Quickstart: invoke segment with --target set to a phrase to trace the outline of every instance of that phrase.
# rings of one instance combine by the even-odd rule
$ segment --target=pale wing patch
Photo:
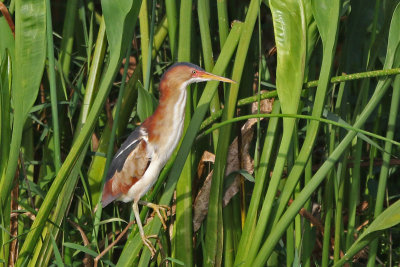
[[[136,146],[136,144],[141,140],[139,139],[140,140],[135,140],[135,141],[130,143],[128,146],[120,151],[118,151],[118,152],[115,156],[115,158],[117,158],[121,156],[124,152],[130,149],[131,149],[132,146]]]

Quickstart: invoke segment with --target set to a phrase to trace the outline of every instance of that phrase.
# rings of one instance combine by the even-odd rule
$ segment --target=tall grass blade
[[[301,89],[303,83],[307,57],[307,19],[306,15],[310,10],[306,11],[306,7],[311,8],[302,1],[289,1],[285,2],[270,0],[270,6],[274,23],[275,40],[277,49],[277,59],[276,82],[278,95],[281,105],[282,113],[292,114],[296,114],[299,105]],[[265,197],[252,241],[250,247],[243,241],[243,250],[239,250],[236,264],[243,262],[250,265],[254,259],[261,245],[264,234],[272,209],[274,201],[292,139],[292,135],[295,125],[296,120],[287,118],[283,120],[283,134],[278,154],[274,167],[273,174]]]
[[[58,195],[74,167],[78,156],[85,148],[107,96],[122,58],[122,51],[126,51],[127,46],[130,45],[132,34],[131,26],[136,23],[138,12],[138,1],[109,1],[102,1],[108,39],[110,50],[110,60],[108,68],[100,85],[99,90],[85,124],[75,143],[63,164],[52,185],[42,205],[21,249],[17,264],[22,264],[31,254],[43,229],[43,228]]]
[[[356,132],[349,132],[346,135],[329,157],[314,175],[310,182],[307,184],[290,206],[272,230],[265,243],[262,247],[254,263],[255,264],[261,264],[267,260],[271,254],[275,245],[276,245],[283,233],[297,213],[311,195],[325,178],[328,173],[344,152],[356,135]],[[387,52],[384,65],[384,69],[397,68],[400,64],[400,36],[397,34],[399,25],[400,25],[397,20],[399,19],[400,5],[398,5],[392,19],[392,21],[389,33]],[[374,93],[366,106],[353,126],[358,128],[362,126],[377,106],[390,85],[392,78],[387,78],[378,82]]]
[[[10,219],[10,194],[12,189],[12,185],[17,167],[23,129],[26,120],[30,109],[33,105],[37,96],[44,68],[44,64],[46,55],[46,4],[45,0],[32,0],[28,1],[15,1],[16,10],[15,19],[15,60],[13,65],[12,88],[11,94],[12,98],[14,111],[11,143],[10,148],[10,153],[8,157],[7,168],[5,175],[1,177],[0,186],[1,190],[0,195],[0,203],[4,218],[2,225],[5,229],[9,229]],[[8,237],[1,230],[0,237],[1,246],[0,251],[0,259],[4,259],[7,262],[9,244],[7,243]]]
[[[46,10],[47,8],[46,17],[47,52],[47,56],[49,64],[48,70],[49,74],[50,91],[52,108],[53,127],[54,155],[54,163],[56,172],[58,172],[61,166],[61,160],[60,137],[58,114],[57,92],[56,85],[55,62],[54,55],[53,32],[52,24],[51,9],[50,0],[46,0]]]
[[[392,144],[389,142],[385,142],[385,152],[382,157],[383,162],[381,170],[379,177],[379,182],[374,211],[374,215],[375,219],[382,213],[385,197],[387,185],[387,180],[389,175],[391,152],[392,154]],[[394,139],[396,125],[400,99],[400,76],[396,76],[395,80],[393,84],[393,91],[391,105],[389,115],[389,119],[387,133],[386,137],[389,139]],[[376,261],[376,257],[378,245],[378,240],[374,240],[371,244],[369,252],[368,266],[374,266]]]
[[[206,224],[207,230],[205,238],[205,255],[203,255],[203,266],[215,266],[222,257],[222,250],[218,249],[222,248],[223,236],[223,231],[218,231],[218,227],[223,225],[222,218],[222,197],[223,179],[225,176],[225,170],[227,155],[230,140],[231,124],[220,129],[215,162],[209,202],[209,209]],[[233,69],[232,78],[238,84],[232,84],[229,89],[226,99],[223,119],[229,119],[233,117],[236,106],[237,98],[246,58],[248,53],[251,38],[258,14],[260,1],[252,0],[249,6],[238,46]]]
[[[320,117],[323,111],[325,100],[330,78],[333,61],[335,53],[339,22],[340,0],[336,0],[334,1],[329,1],[329,5],[326,1],[312,1],[312,9],[320,34],[323,45],[323,55],[317,90],[312,111],[312,117]],[[318,131],[319,125],[319,121],[311,121],[307,128],[307,132],[306,137],[295,163],[290,173],[281,196],[276,216],[274,222],[274,226],[280,217],[287,204],[311,154]]]

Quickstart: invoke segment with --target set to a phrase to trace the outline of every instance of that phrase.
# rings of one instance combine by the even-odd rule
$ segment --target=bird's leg
[[[166,230],[167,228],[165,221],[169,220],[165,211],[170,209],[170,207],[165,205],[160,205],[140,200],[139,203],[139,204],[144,205],[152,209],[156,213],[160,220],[162,224],[164,229]]]
[[[141,221],[139,212],[138,203],[139,202],[134,201],[133,205],[133,209],[137,225],[138,225],[139,231],[140,234],[143,242],[149,249],[151,253],[152,257],[151,255],[152,259],[155,256],[156,252],[156,251],[153,245],[150,241],[149,238],[157,238],[157,236],[145,236],[145,235]]]

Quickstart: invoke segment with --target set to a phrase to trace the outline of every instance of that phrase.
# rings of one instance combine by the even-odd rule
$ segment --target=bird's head
[[[169,88],[181,89],[185,89],[188,84],[194,83],[213,80],[231,83],[237,83],[230,79],[220,76],[209,73],[204,70],[196,65],[189,63],[185,62],[181,62],[173,65],[165,72],[161,80]]]

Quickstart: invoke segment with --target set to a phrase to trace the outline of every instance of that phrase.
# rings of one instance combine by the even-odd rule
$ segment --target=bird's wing
[[[121,146],[115,155],[113,159],[106,178],[106,182],[104,186],[102,200],[102,206],[104,207],[122,195],[128,193],[129,189],[142,177],[150,162],[147,150],[147,140],[143,131],[142,132],[139,126],[127,139]]]

